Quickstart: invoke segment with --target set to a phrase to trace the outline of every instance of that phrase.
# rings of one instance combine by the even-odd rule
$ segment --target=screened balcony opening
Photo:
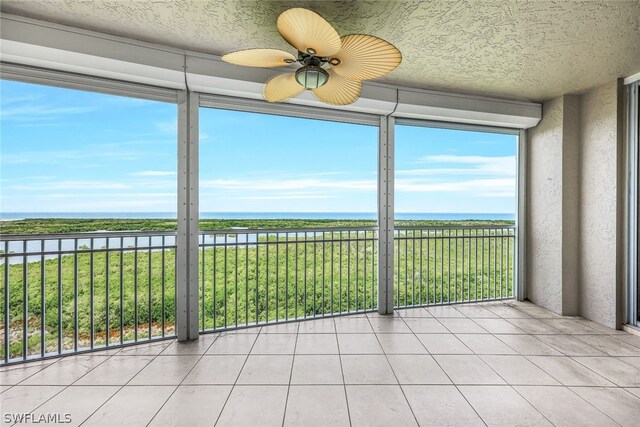
[[[176,141],[177,135],[176,104],[37,84],[1,80],[2,100],[2,244],[2,316],[3,344],[0,349],[5,363],[123,345],[175,335],[175,317]]]
[[[479,128],[431,127],[426,124],[407,122],[396,125],[395,148],[395,280],[396,286],[395,305],[400,307],[513,298],[515,294],[517,201],[517,157],[518,135]]]
[[[200,331],[213,331],[245,326],[375,310],[377,306],[377,259],[376,202],[377,127],[357,124],[208,108],[200,108],[200,115],[200,261]]]

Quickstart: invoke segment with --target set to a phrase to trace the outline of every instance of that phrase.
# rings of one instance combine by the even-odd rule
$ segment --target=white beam
[[[263,83],[277,73],[290,71],[294,68],[268,69],[240,67],[222,62],[218,56],[181,50],[11,15],[3,14],[0,23],[0,57],[2,61],[88,75],[175,89],[186,89],[185,80],[191,90],[203,93],[261,100]],[[391,86],[372,82],[364,82],[362,94],[359,100],[349,106],[330,106],[319,101],[309,91],[287,103],[355,112],[424,120],[464,123],[520,129],[535,126],[541,118],[541,104]]]

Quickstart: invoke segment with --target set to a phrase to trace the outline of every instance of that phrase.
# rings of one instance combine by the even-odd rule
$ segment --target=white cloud
[[[432,168],[401,170],[397,171],[398,174],[409,175],[432,175],[440,173],[445,174],[451,173],[452,174],[464,173],[469,174],[484,174],[489,175],[493,174],[503,176],[515,176],[516,168],[516,156],[471,156],[449,155],[430,155],[422,158],[416,163],[439,164],[439,168]],[[458,167],[454,168],[450,167],[442,167],[442,164],[449,165],[467,165],[467,167]]]
[[[76,161],[80,161],[84,162],[88,159],[99,159],[104,162],[105,159],[116,160],[135,160],[143,156],[139,152],[128,150],[93,150],[62,150],[50,151],[44,150],[32,151],[10,154],[3,154],[2,161],[6,164],[43,164],[62,163],[66,165],[70,162]]]
[[[130,173],[131,176],[172,176],[176,175],[176,171],[158,171],[150,170],[148,171],[142,171],[138,172]]]
[[[512,171],[506,170],[501,173],[491,170],[476,168],[419,168],[415,169],[404,169],[396,170],[396,176],[449,176],[472,175],[508,175],[510,176],[514,174]]]
[[[69,181],[45,182],[41,182],[30,184],[19,184],[11,185],[10,188],[14,190],[27,191],[51,191],[74,190],[120,190],[132,188],[131,185],[119,183],[99,181],[79,181],[67,180]]]
[[[378,189],[376,179],[362,180],[296,179],[272,179],[219,179],[205,180],[200,183],[200,188],[245,193],[242,198],[260,200],[286,198],[318,198],[318,191],[345,191],[374,192]],[[455,180],[450,174],[449,179],[444,181],[434,181],[427,178],[399,178],[395,180],[396,191],[419,193],[450,192],[459,193],[463,192],[494,197],[513,197],[515,193],[515,179],[503,176],[478,179]],[[287,192],[285,197],[281,194],[263,194],[259,192]]]
[[[143,200],[116,200],[94,201],[89,201],[75,204],[70,206],[76,208],[69,211],[87,211],[98,210],[107,212],[112,211],[128,211],[130,208],[132,212],[140,208],[143,212],[150,211],[162,207],[168,211],[175,208],[173,201],[168,201],[165,199],[147,199]]]
[[[395,183],[395,187],[397,191],[415,192],[463,192],[470,193],[477,196],[504,197],[514,197],[515,193],[515,180],[503,178],[493,178],[489,179],[482,179],[458,181],[440,182],[429,182],[424,180],[408,179],[397,179]]]
[[[245,200],[293,200],[316,199],[329,199],[333,197],[326,195],[321,195],[307,194],[309,195],[301,194],[275,194],[277,195],[259,196],[249,196],[239,197],[236,199]]]
[[[449,155],[430,155],[422,158],[423,161],[430,162],[473,164],[482,164],[500,162],[508,161],[509,162],[515,160],[515,156],[471,156]]]
[[[39,95],[29,94],[13,96],[3,96],[1,100],[1,104],[2,108],[3,108],[11,104],[19,103],[29,101],[34,101],[38,99],[42,99],[44,95],[38,94]]]
[[[100,194],[99,198],[103,199],[104,198],[120,199],[127,198],[139,199],[144,198],[169,198],[173,200],[177,197],[176,193],[163,193],[161,192],[153,193],[120,192]],[[50,193],[42,196],[48,199],[78,199],[87,200],[87,194],[69,193]]]
[[[23,121],[50,120],[61,115],[68,115],[88,113],[97,109],[93,106],[77,107],[60,107],[56,106],[29,104],[31,105],[23,105],[7,107],[3,106],[0,112],[0,117],[4,120],[11,119]]]
[[[301,190],[313,190],[317,189],[334,190],[376,191],[377,187],[377,180],[341,180],[307,179],[283,179],[279,180],[269,179],[254,179],[250,180],[232,179],[214,179],[200,181],[200,187],[205,188],[242,191],[266,191]]]
[[[178,128],[178,126],[177,119],[169,119],[169,120],[157,122],[155,124],[157,130],[165,134],[168,134],[173,135],[177,134]]]

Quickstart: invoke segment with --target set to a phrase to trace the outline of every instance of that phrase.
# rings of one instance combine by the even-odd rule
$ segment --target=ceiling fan
[[[362,81],[381,77],[396,68],[402,60],[402,56],[398,49],[386,41],[371,35],[355,34],[340,37],[334,28],[323,18],[313,11],[302,8],[292,8],[282,13],[277,20],[277,28],[282,37],[298,51],[296,56],[286,51],[275,49],[250,49],[238,51],[224,55],[221,59],[232,64],[254,67],[280,67],[298,62],[302,65],[294,72],[277,75],[268,81],[263,90],[263,97],[270,102],[283,102],[299,95],[309,88],[322,102],[335,105],[345,105],[353,103],[359,98],[362,88]]]

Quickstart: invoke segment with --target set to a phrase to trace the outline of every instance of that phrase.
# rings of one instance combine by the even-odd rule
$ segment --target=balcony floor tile
[[[417,336],[426,348],[431,354],[473,354],[473,352],[461,341],[453,334],[418,334]]]
[[[188,385],[184,385],[177,388],[158,413],[154,417],[149,426],[160,427],[171,427],[180,425],[191,426],[203,426],[212,425],[220,414],[227,398],[231,392],[232,386]]]
[[[508,426],[512,425],[525,426],[551,426],[553,425],[534,407],[511,387],[507,386],[463,386],[459,388],[461,392],[474,408],[488,426]]]
[[[596,427],[603,426],[618,426],[615,422],[593,406],[566,387],[540,386],[515,386],[515,390],[526,399],[542,414],[550,421],[557,426],[567,427],[582,426],[591,426]],[[562,401],[562,405],[557,403]]]
[[[297,355],[294,360],[291,384],[323,385],[330,384],[339,385],[343,384],[342,368],[339,355]]]
[[[284,422],[284,426],[317,426],[346,427],[350,425],[344,386],[292,386],[290,389],[286,409],[286,414]]]
[[[640,338],[580,318],[562,317],[528,302],[503,301],[400,309],[391,317],[374,312],[205,334],[199,340],[184,343],[168,340],[0,367],[0,415],[29,412],[71,413],[73,425],[97,426],[248,425],[334,425],[338,426],[439,425],[559,425],[636,426],[640,415]]]
[[[400,387],[391,385],[378,385],[360,386],[355,385],[351,386],[347,386],[347,394],[352,427],[367,426],[365,427],[376,426],[384,427],[391,426],[416,426],[417,423],[409,405]]]
[[[267,426],[281,427],[283,422],[287,397],[288,386],[236,386],[233,389],[221,413],[217,424],[223,426],[236,426],[240,427],[253,426]]]
[[[576,387],[571,389],[588,402],[607,415],[612,419],[621,425],[630,427],[637,426],[640,418],[640,399],[623,389],[619,388]]]
[[[412,410],[420,425],[425,426],[451,426],[456,425],[472,427],[481,426],[485,425],[475,411],[455,386],[451,385],[411,385],[402,387]]]
[[[477,355],[435,355],[434,358],[440,366],[452,380],[454,384],[492,385],[503,384],[506,382],[497,374]]]
[[[176,388],[175,386],[125,386],[108,400],[85,421],[84,425],[88,426],[123,427],[146,425],[162,407],[169,398]]]

